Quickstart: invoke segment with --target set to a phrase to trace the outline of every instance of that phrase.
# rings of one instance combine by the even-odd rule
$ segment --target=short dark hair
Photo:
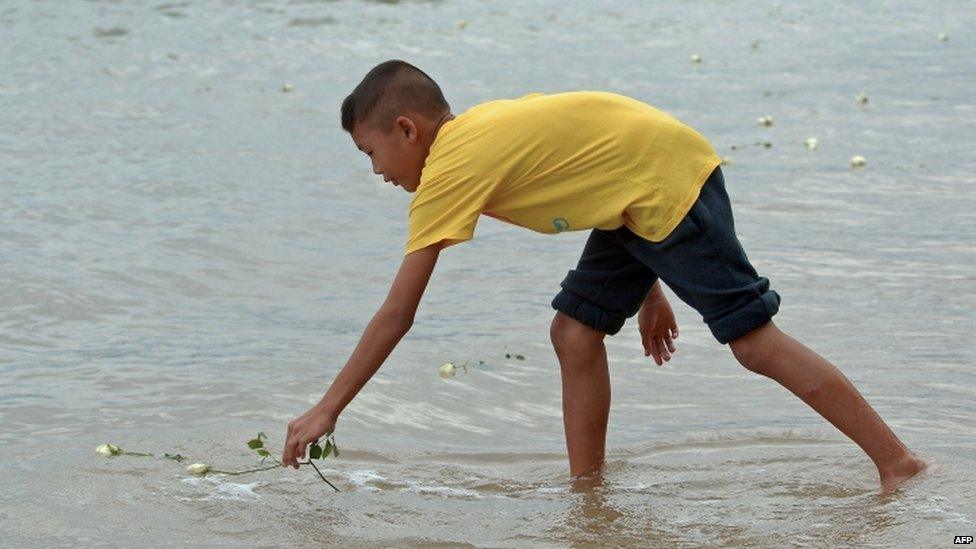
[[[357,124],[369,120],[369,124],[384,131],[391,127],[395,117],[409,111],[415,112],[433,119],[451,110],[436,82],[415,66],[400,60],[389,60],[378,65],[369,71],[349,96],[346,97],[341,106],[341,123],[344,130],[351,133]]]

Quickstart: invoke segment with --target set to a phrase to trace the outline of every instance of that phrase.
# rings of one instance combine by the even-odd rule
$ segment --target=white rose
[[[810,137],[805,140],[805,146],[810,150],[816,150],[818,147],[818,139],[815,137]]]
[[[700,63],[702,59],[700,55],[696,53],[691,55],[690,60],[694,63]]]
[[[447,379],[447,378],[454,377],[455,373],[455,367],[453,363],[445,363],[440,367],[439,372],[440,377]]]
[[[209,465],[202,463],[196,463],[189,465],[186,469],[187,473],[202,476],[208,473],[212,469]]]
[[[862,167],[866,165],[866,160],[864,156],[856,155],[851,158],[851,165],[855,168]]]
[[[122,452],[120,448],[112,444],[103,444],[95,447],[95,452],[100,455],[108,457],[119,455]]]
[[[756,122],[760,125],[768,127],[773,125],[774,121],[772,116],[766,115],[768,116],[759,117]]]

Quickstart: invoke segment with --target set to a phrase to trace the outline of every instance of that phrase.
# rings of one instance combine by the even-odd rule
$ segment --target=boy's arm
[[[411,326],[420,301],[436,263],[441,247],[440,242],[405,256],[387,297],[366,328],[352,355],[336,377],[322,399],[302,416],[289,422],[281,461],[284,466],[291,465],[298,469],[298,460],[303,458],[307,445],[333,430],[338,417],[342,411],[376,372]]]

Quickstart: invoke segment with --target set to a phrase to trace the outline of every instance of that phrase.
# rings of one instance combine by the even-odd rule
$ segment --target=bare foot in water
[[[599,469],[588,473],[587,474],[571,477],[571,490],[574,492],[588,492],[601,487],[605,485],[605,479],[603,475],[603,466]]]
[[[931,463],[919,459],[911,455],[908,459],[904,460],[891,470],[885,474],[881,474],[882,495],[886,495],[896,490],[903,485],[907,480],[919,478],[925,474],[931,473],[934,469]]]

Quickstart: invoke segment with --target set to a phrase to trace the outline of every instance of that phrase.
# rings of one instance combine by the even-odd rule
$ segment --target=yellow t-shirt
[[[607,92],[571,92],[546,95],[537,92],[517,99],[496,100],[476,105],[442,125],[430,149],[409,212],[409,233],[406,254],[443,240],[445,247],[471,239],[480,213],[542,233],[554,233],[595,228],[611,230],[624,225],[646,240],[661,241],[674,229],[694,203],[704,182],[721,160],[703,136],[670,115],[635,99]]]

